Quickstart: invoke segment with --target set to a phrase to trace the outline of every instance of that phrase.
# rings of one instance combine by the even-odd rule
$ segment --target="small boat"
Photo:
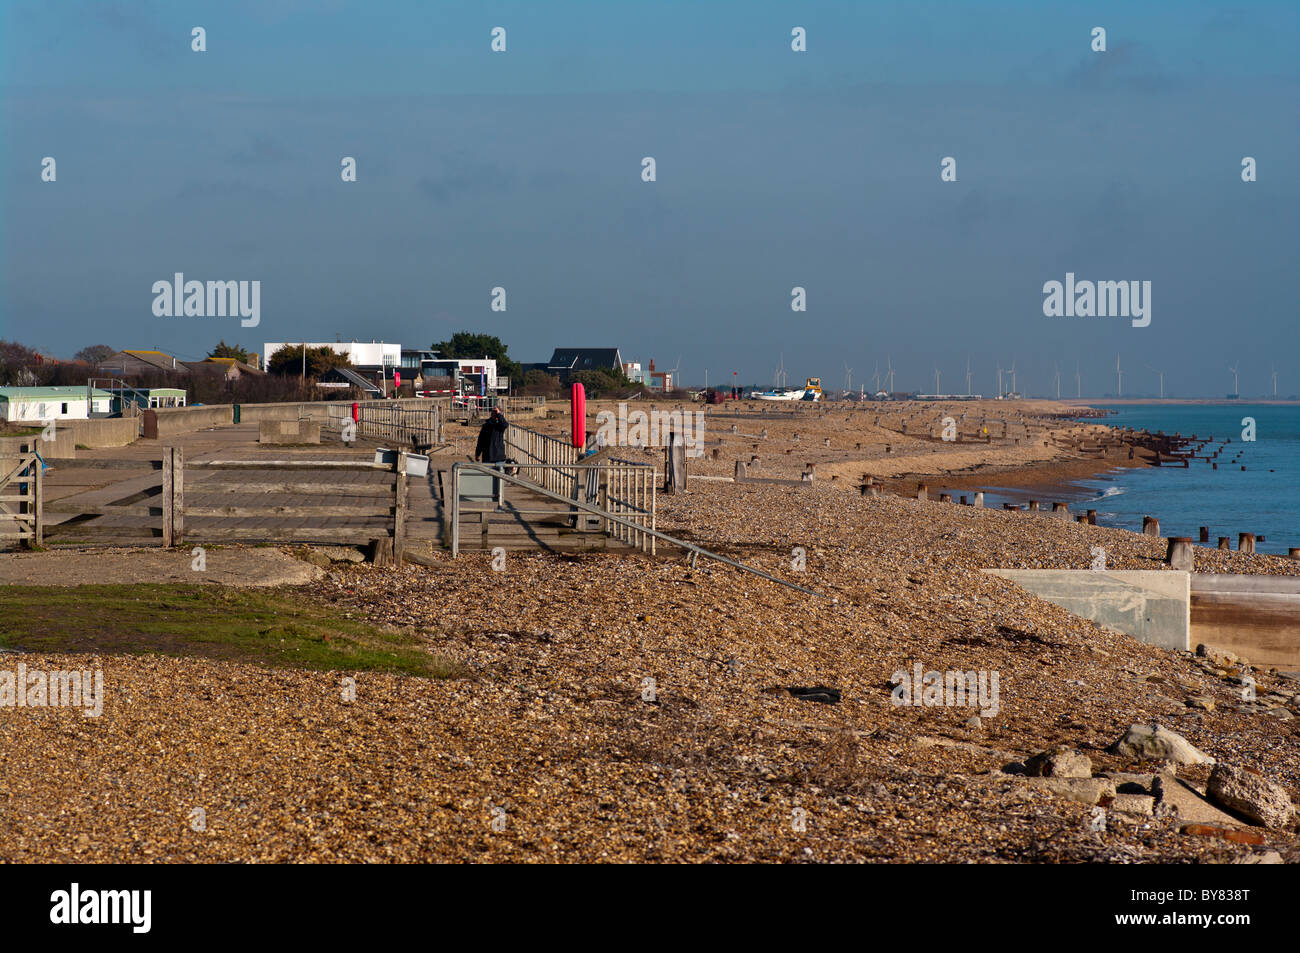
[[[820,378],[809,377],[803,388],[793,389],[779,389],[767,391],[754,391],[748,396],[752,399],[775,401],[819,401],[823,399],[823,395]]]

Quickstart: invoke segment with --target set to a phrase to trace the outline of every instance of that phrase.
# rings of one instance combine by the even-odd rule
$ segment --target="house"
[[[236,380],[246,375],[259,376],[266,373],[253,364],[247,363],[234,358],[224,357],[209,357],[202,361],[194,362],[181,362],[193,373],[203,373],[220,374],[227,380],[231,381]],[[258,355],[251,355],[254,362],[258,360]]]
[[[106,391],[78,386],[54,386],[50,387],[0,387],[0,419],[10,422],[44,423],[53,420],[88,419],[92,414],[103,415],[109,414],[113,395]]]
[[[548,373],[557,374],[563,378],[576,371],[591,370],[599,370],[612,371],[616,376],[621,372],[623,364],[618,348],[556,348],[545,369]]]
[[[104,390],[113,397],[111,411],[116,414],[124,413],[128,407],[136,407],[140,409],[152,409],[185,407],[187,402],[187,392],[184,388],[111,386]]]
[[[182,375],[186,375],[190,372],[188,367],[173,356],[157,350],[121,350],[96,364],[96,373],[121,378],[162,373]]]
[[[652,358],[649,363],[648,374],[648,386],[652,389],[658,389],[666,392],[674,389],[674,377],[675,371],[656,371],[654,361]]]
[[[354,342],[305,342],[307,349],[328,348],[348,358],[354,369],[367,377],[383,374],[391,379],[393,369],[401,366],[403,349],[399,343],[373,342]],[[304,342],[284,342],[280,343],[264,343],[263,366],[269,368],[272,357],[278,351],[287,347],[299,348]]]

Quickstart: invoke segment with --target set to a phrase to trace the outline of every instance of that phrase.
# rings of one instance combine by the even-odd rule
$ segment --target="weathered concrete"
[[[1190,633],[1190,573],[1177,571],[1141,570],[1123,571],[1059,570],[985,570],[1011,581],[1044,600],[1060,606],[1075,614],[1130,635],[1145,643],[1176,650],[1189,650],[1192,645]]]
[[[1300,667],[1300,577],[1284,576],[1217,574],[1194,574],[1191,581],[1192,626],[1191,635],[1193,644],[1203,642],[1229,650],[1261,665],[1273,665],[1288,669]]]
[[[295,420],[263,420],[259,422],[259,443],[266,444],[296,445],[303,444],[320,444],[320,423],[309,419]]]

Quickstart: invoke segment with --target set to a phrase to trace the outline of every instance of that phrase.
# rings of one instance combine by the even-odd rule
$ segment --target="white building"
[[[87,388],[75,386],[54,386],[50,387],[0,387],[0,419],[10,422],[44,423],[53,420],[88,419],[91,413],[100,414],[110,414],[113,395],[107,391],[96,389],[88,393]]]
[[[347,357],[355,368],[369,370],[400,368],[402,347],[400,343],[372,342],[305,342],[308,349],[327,347],[339,354]],[[280,343],[264,343],[263,366],[269,368],[272,356],[278,351],[286,347],[299,347],[304,342],[284,342]]]

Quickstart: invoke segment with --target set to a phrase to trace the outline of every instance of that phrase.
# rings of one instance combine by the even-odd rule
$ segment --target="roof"
[[[215,371],[221,367],[228,374],[231,367],[236,368],[242,372],[258,374],[266,373],[259,368],[232,357],[209,357],[201,361],[192,361],[180,362],[192,370],[209,371]]]
[[[80,386],[63,386],[25,387],[15,386],[13,387],[0,387],[0,398],[11,401],[24,399],[35,400],[48,400],[58,398],[67,398],[82,399],[86,397],[87,388]],[[113,395],[107,391],[95,387],[92,394],[96,398],[110,399]]]
[[[120,352],[141,361],[165,370],[183,370],[180,361],[170,354],[155,350],[144,350],[124,349]],[[111,363],[112,356],[102,363]]]
[[[368,392],[382,393],[378,386],[350,368],[336,366],[329,369],[321,378],[327,378],[334,376],[340,377],[348,383],[363,389]]]
[[[621,368],[619,348],[556,348],[547,368],[556,369],[579,370],[602,368]]]

